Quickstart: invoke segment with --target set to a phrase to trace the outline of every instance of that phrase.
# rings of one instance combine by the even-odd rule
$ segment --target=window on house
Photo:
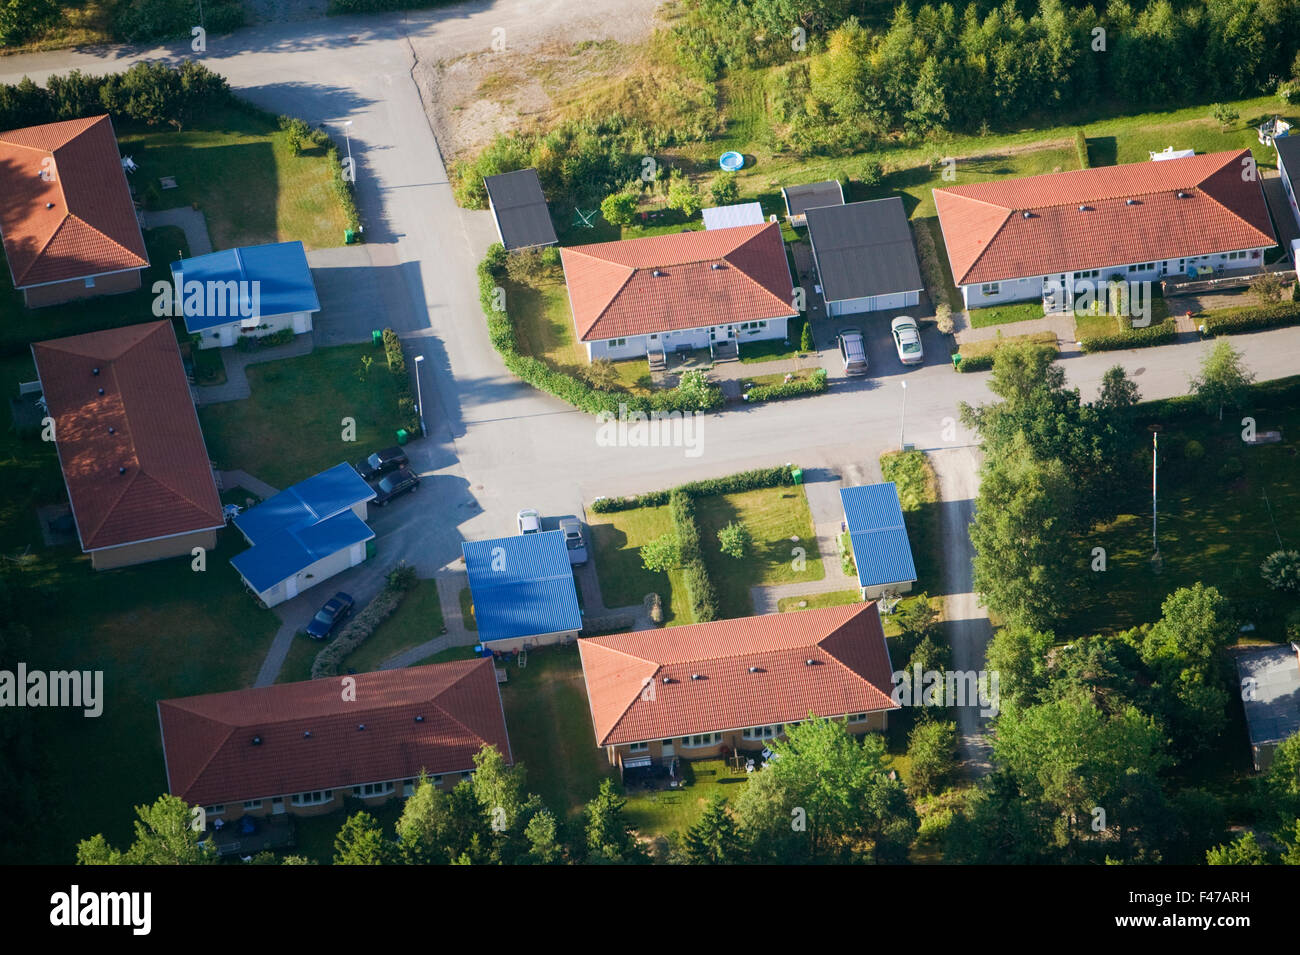
[[[443,775],[435,775],[430,778],[431,784],[436,787],[441,786],[443,779]]]
[[[630,753],[640,753],[647,752],[649,748],[648,742],[639,742],[635,743],[631,743],[628,748]]]
[[[95,288],[95,281],[94,277],[87,277],[84,281],[84,287],[89,288]]]
[[[295,806],[310,806],[323,804],[332,801],[333,797],[333,790],[324,790],[322,791],[313,791],[294,794],[291,797],[291,803]]]
[[[610,341],[610,347],[621,347],[625,346],[627,342],[627,338],[618,338]]]
[[[403,797],[411,797],[414,793],[416,784],[416,780],[412,779],[407,779],[403,781]]]
[[[216,804],[204,807],[204,811],[207,816],[218,816],[224,814],[226,808],[224,804]]]
[[[715,733],[699,734],[682,738],[682,744],[684,748],[698,748],[711,746],[719,744],[722,740],[722,735],[719,731]]]
[[[473,773],[470,771],[465,771],[460,774],[461,781],[471,780]]]
[[[773,738],[781,733],[783,729],[783,724],[771,725],[747,728],[742,731],[742,737],[747,740],[764,740]]]
[[[648,336],[650,341],[651,340],[657,340],[659,336],[657,335],[659,334],[651,334]]]
[[[243,808],[246,810],[260,810],[263,806],[263,800],[259,799],[254,800],[243,801]]]
[[[1000,290],[1000,283],[995,282],[981,285],[981,293],[986,296],[995,295],[999,294]]]
[[[366,784],[355,788],[354,793],[364,798],[371,798],[391,794],[394,789],[394,783],[390,781],[388,782],[382,782]]]
[[[865,713],[849,714],[846,721],[849,723],[861,723],[867,721],[868,714]]]

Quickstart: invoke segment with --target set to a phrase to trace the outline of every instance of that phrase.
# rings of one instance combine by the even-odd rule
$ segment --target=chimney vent
[[[120,466],[118,471],[119,475],[124,475],[126,472],[126,467],[124,466]]]
[[[260,736],[254,736],[251,741],[252,745],[256,746],[260,746],[262,744],[262,740]]]
[[[691,674],[691,680],[699,680],[703,678],[702,674],[696,673]]]

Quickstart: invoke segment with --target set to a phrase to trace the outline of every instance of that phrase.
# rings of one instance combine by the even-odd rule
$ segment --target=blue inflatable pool
[[[744,166],[744,156],[738,152],[734,151],[728,151],[721,156],[719,162],[720,168],[726,171],[736,171],[740,169]]]

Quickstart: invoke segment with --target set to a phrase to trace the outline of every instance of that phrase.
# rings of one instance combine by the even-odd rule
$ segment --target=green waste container
[[[796,468],[791,471],[792,478],[795,485],[800,485],[802,482],[803,472],[801,468]]]
[[[382,344],[383,340],[383,335],[382,330],[374,329],[376,330],[372,330],[372,344],[377,346]]]
[[[344,236],[345,244],[348,245],[354,244],[356,240],[356,235],[355,231],[349,228],[344,230]]]
[[[961,353],[953,353],[951,357],[952,363],[955,369],[959,366],[962,359]]]
[[[406,429],[397,429],[396,434],[397,440],[399,445],[404,445],[407,443],[409,435]]]
[[[369,559],[374,557],[376,553],[376,540],[372,539],[366,541],[366,558]]]

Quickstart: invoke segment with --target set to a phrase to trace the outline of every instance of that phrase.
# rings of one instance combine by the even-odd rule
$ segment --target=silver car
[[[559,521],[559,530],[563,533],[570,564],[574,566],[586,565],[588,558],[587,548],[581,522],[576,517],[566,517]]]
[[[845,328],[838,335],[839,348],[844,366],[845,374],[849,376],[866,374],[868,369],[868,362],[862,332],[856,328]]]
[[[540,519],[538,511],[530,508],[526,508],[519,511],[517,515],[517,523],[519,534],[530,534],[540,532]]]
[[[919,329],[916,323],[911,317],[901,316],[891,322],[891,333],[900,362],[906,365],[919,364],[924,362],[923,348]]]

